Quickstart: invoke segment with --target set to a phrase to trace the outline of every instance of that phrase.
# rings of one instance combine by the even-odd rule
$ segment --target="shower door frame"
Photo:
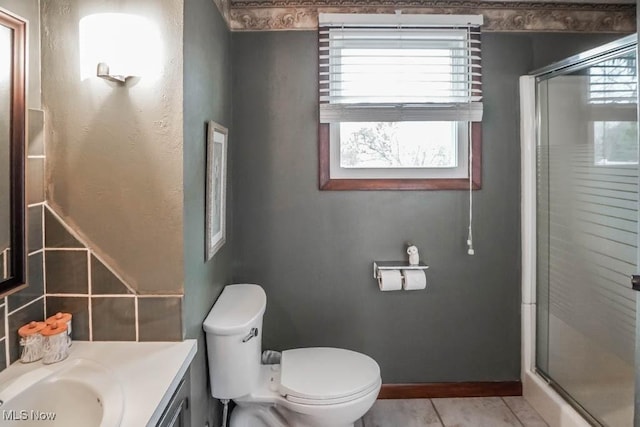
[[[542,120],[537,91],[538,82],[582,68],[620,54],[635,47],[637,54],[638,34],[633,34],[607,44],[570,57],[520,77],[521,191],[522,278],[521,345],[521,378],[523,386],[523,395],[550,424],[571,427],[585,427],[599,423],[564,391],[551,386],[551,379],[539,372],[536,367],[537,350],[536,345],[537,303],[536,299],[537,239],[537,185],[537,146],[540,136],[538,132],[542,124]],[[640,425],[640,379],[636,370],[634,425]],[[636,349],[640,344],[638,322],[637,318],[636,323]],[[635,367],[639,366],[640,352],[636,350],[636,360]],[[639,252],[637,263],[640,267],[640,250]],[[571,405],[568,401],[573,401],[576,406]],[[640,305],[638,297],[636,305]]]

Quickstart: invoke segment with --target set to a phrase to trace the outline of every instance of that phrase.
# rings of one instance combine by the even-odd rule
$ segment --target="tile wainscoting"
[[[44,112],[40,110],[29,109],[27,120],[29,124],[27,154],[27,201],[28,205],[27,218],[28,240],[27,244],[28,256],[28,287],[8,297],[0,298],[0,370],[5,369],[11,362],[16,360],[19,349],[19,343],[17,337],[17,329],[23,324],[30,320],[41,320],[44,316],[44,239],[43,220],[45,199],[44,188],[44,165],[45,161],[44,138]]]
[[[67,311],[73,314],[73,339],[96,341],[178,341],[183,339],[182,312],[182,295],[138,295],[52,210],[45,200],[44,183],[45,156],[42,129],[44,118],[43,111],[29,109],[29,141],[27,166],[28,180],[28,287],[17,293],[0,299],[0,372],[19,358],[19,338],[17,332],[20,326],[32,320],[41,320],[59,311]]]

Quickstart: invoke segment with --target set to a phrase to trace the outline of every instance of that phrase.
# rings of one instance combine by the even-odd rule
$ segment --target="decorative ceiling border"
[[[219,0],[228,2],[231,8],[239,9],[246,8],[270,8],[303,7],[313,6],[318,8],[329,7],[339,7],[343,8],[354,7],[391,7],[395,8],[410,7],[450,7],[454,6],[480,8],[543,8],[598,9],[617,8],[623,5],[635,5],[634,0],[609,1],[605,0]]]
[[[397,11],[409,14],[482,14],[485,19],[483,31],[508,32],[584,32],[629,33],[636,31],[636,3],[603,4],[589,3],[527,1],[438,0],[259,0],[214,0],[231,31],[315,30],[318,24],[318,12],[353,13],[393,13]]]

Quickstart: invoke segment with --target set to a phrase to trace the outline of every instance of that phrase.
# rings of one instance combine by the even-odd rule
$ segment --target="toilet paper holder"
[[[411,265],[406,261],[373,261],[373,276],[376,281],[379,277],[379,272],[382,270],[426,270],[430,267],[421,261],[416,265]]]

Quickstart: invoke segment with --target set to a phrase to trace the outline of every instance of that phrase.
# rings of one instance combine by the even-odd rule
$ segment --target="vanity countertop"
[[[186,340],[181,342],[96,342],[74,341],[67,359],[50,367],[71,363],[77,359],[87,359],[98,363],[109,369],[117,378],[121,384],[124,396],[124,411],[121,427],[155,426],[197,352],[197,340]],[[0,384],[10,381],[28,372],[44,366],[40,361],[24,365],[18,361],[0,373]]]

